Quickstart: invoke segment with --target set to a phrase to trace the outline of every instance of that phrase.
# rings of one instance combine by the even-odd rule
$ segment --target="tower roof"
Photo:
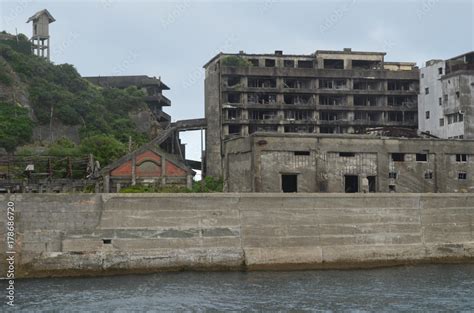
[[[29,18],[26,23],[29,23],[30,21],[34,21],[38,20],[40,16],[45,15],[48,17],[49,23],[55,22],[56,21],[52,15],[51,15],[47,9],[42,9],[44,10],[39,11]]]

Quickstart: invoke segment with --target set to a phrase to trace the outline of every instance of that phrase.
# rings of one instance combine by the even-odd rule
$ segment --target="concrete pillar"
[[[121,183],[117,183],[116,186],[116,192],[119,193],[121,189]]]
[[[249,126],[247,125],[242,125],[242,129],[241,130],[242,136],[248,136],[249,134]]]
[[[166,184],[167,168],[166,163],[167,165],[167,161],[165,156],[161,156],[161,182],[162,186],[165,186]]]
[[[282,125],[278,125],[278,133],[284,133],[284,126]]]
[[[105,175],[104,178],[104,183],[103,190],[104,188],[103,192],[105,193],[109,193],[110,191],[110,177],[109,175]]]
[[[352,60],[347,58],[345,59],[344,60],[344,69],[352,69]]]
[[[132,155],[131,166],[131,185],[134,186],[136,185],[136,158],[135,154]]]
[[[186,185],[188,189],[191,189],[192,188],[193,178],[192,180],[192,175],[188,174],[186,178],[187,180]]]

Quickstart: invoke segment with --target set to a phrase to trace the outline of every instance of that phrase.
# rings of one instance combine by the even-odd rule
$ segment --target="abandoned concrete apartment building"
[[[416,138],[404,138],[368,135],[371,131],[386,128],[412,129],[416,135],[418,116],[419,69],[412,62],[385,62],[385,52],[360,52],[345,49],[341,51],[318,51],[311,55],[284,55],[281,50],[271,54],[219,54],[205,65],[205,105],[207,122],[206,143],[206,174],[224,178],[226,191],[234,192],[472,192],[474,188],[474,142]]]

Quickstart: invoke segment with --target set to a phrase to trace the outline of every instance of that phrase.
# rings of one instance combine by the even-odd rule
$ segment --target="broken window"
[[[276,102],[276,95],[272,94],[249,94],[248,97],[248,103],[263,104],[275,104]]]
[[[430,111],[426,111],[425,114],[426,119],[430,119]]]
[[[303,104],[303,105],[312,103],[311,102],[312,96],[310,95],[300,95],[286,94],[288,95],[284,95],[284,103],[287,104],[296,104],[300,105]]]
[[[391,122],[402,122],[403,120],[403,113],[401,112],[388,112],[388,121]]]
[[[346,85],[346,81],[344,80],[336,80],[320,79],[319,82],[319,88],[324,89],[341,89],[345,87]]]
[[[465,172],[459,172],[458,175],[458,179],[461,180],[466,180],[467,178],[467,173]]]
[[[410,81],[396,80],[389,80],[387,84],[387,89],[390,91],[405,91],[414,90],[413,86]]]
[[[286,125],[288,126],[284,126],[284,132],[287,133],[312,133],[314,132],[314,128],[313,126],[301,125]]]
[[[276,125],[250,125],[249,129],[249,133],[252,134],[256,132],[277,132],[278,128],[278,126]]]
[[[456,98],[459,98],[460,96],[460,92],[458,91],[456,91]]]
[[[405,154],[403,153],[393,153],[391,154],[392,160],[393,161],[397,162],[401,162],[405,161]]]
[[[234,87],[240,84],[240,77],[236,76],[230,76],[225,79],[226,86],[230,87]]]
[[[249,116],[251,120],[268,120],[275,119],[277,116],[277,111],[269,110],[249,110]]]
[[[112,240],[110,239],[103,239],[102,242],[103,240],[103,244],[112,244]]]
[[[248,87],[253,88],[276,88],[276,79],[272,78],[248,78]]]
[[[258,67],[259,65],[259,60],[257,59],[250,59],[248,60],[253,66]]]
[[[324,69],[344,69],[344,61],[339,59],[325,59],[323,63]]]
[[[239,125],[229,125],[229,135],[240,135],[241,130],[241,126]]]
[[[407,122],[413,122],[417,121],[417,113],[415,112],[406,111],[404,117],[404,121]]]
[[[275,67],[276,65],[276,60],[274,59],[265,59],[265,67]]]
[[[339,157],[355,157],[355,153],[351,152],[339,152]]]
[[[440,118],[439,121],[439,125],[440,127],[444,126],[444,121],[445,123],[444,118]]]
[[[227,102],[230,103],[240,103],[240,94],[238,93],[228,93],[227,96]]]
[[[467,162],[468,158],[468,155],[466,154],[456,154],[456,162]]]
[[[310,60],[299,60],[298,63],[298,68],[313,68],[314,66],[314,62]]]
[[[284,88],[297,89],[302,89],[302,88],[306,89],[310,89],[311,87],[311,81],[306,79],[305,80],[301,79],[285,79],[284,78],[283,83]]]
[[[439,97],[439,104],[441,107],[442,103],[442,99],[443,98]]]
[[[377,97],[375,96],[367,96],[355,95],[354,98],[354,105],[357,106],[377,106]]]
[[[345,103],[345,99],[347,99],[343,96],[334,96],[324,95],[320,95],[319,100],[319,104],[322,105],[344,105]]]
[[[427,172],[425,172],[424,177],[425,179],[429,180],[433,179],[433,172],[429,171]]]
[[[363,69],[367,70],[380,69],[382,66],[380,61],[360,60],[352,60],[352,68],[355,69]]]
[[[312,114],[311,113],[313,112],[306,110],[297,110],[293,111],[285,111],[284,113],[285,119],[290,120],[308,120]]]
[[[397,173],[395,172],[389,172],[389,178],[392,179],[396,179],[397,177]]]
[[[443,74],[443,68],[441,67],[439,68],[438,69],[438,74],[441,75]]]
[[[294,68],[295,66],[295,61],[293,60],[284,60],[284,67],[287,68]]]
[[[427,162],[427,154],[416,154],[416,161],[419,162]]]
[[[308,156],[310,155],[310,151],[294,151],[294,155],[297,156]]]
[[[240,110],[236,109],[230,109],[228,110],[227,111],[227,120],[235,120],[240,118]]]
[[[321,112],[320,115],[320,120],[330,121],[333,120],[339,120],[343,119],[342,113],[334,112]]]
[[[335,128],[333,127],[320,127],[320,133],[321,133],[325,134],[324,133],[328,134],[335,133]]]

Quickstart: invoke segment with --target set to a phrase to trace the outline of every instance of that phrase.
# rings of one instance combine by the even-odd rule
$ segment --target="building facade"
[[[432,60],[427,62],[425,67],[420,70],[420,78],[419,111],[418,116],[420,130],[430,133],[441,138],[452,139],[474,139],[474,52],[470,52],[447,60]]]
[[[232,137],[245,136],[258,132],[286,134],[297,133],[316,134],[320,133],[333,134],[365,134],[367,129],[390,126],[417,129],[417,98],[419,79],[419,72],[414,63],[398,62],[385,62],[385,53],[377,52],[360,52],[345,49],[341,51],[318,51],[310,55],[286,55],[281,51],[277,51],[273,54],[219,54],[204,66],[206,71],[205,86],[205,112],[207,121],[206,144],[206,175],[218,177],[222,176],[224,148],[223,141]]]
[[[163,95],[163,90],[169,90],[170,88],[162,82],[160,78],[146,76],[144,75],[138,75],[134,76],[105,76],[83,77],[92,83],[102,87],[117,88],[124,89],[131,86],[134,86],[145,93],[145,101],[156,119],[159,123],[166,127],[171,121],[171,117],[163,111],[163,107],[171,106],[171,101]]]
[[[455,140],[399,138],[389,138],[369,136],[310,134],[284,134],[256,133],[249,136],[228,139],[225,143],[224,170],[225,189],[229,192],[404,192],[411,193],[434,192],[474,192],[474,140],[459,141]]]

